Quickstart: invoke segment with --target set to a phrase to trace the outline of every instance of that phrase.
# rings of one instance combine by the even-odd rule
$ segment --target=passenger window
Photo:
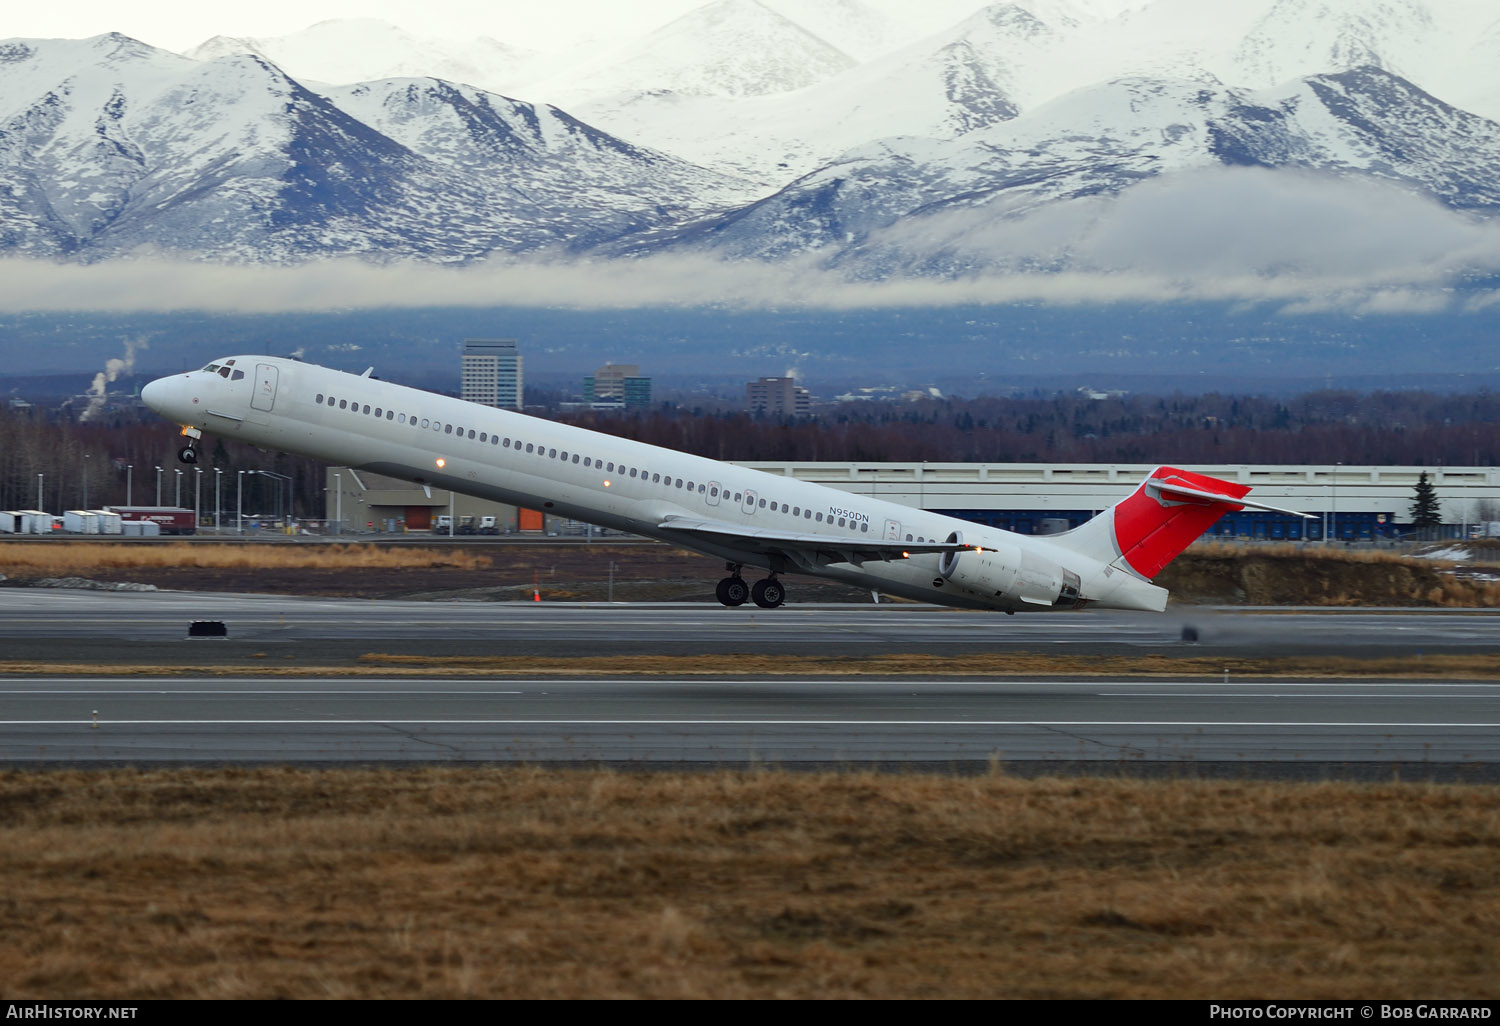
[[[742,501],[742,493],[734,493],[734,501],[738,502]]]
[[[339,400],[339,407],[341,410],[347,408],[347,400]]]
[[[478,440],[483,443],[488,441],[488,436],[486,432],[480,432]]]
[[[388,421],[392,421],[395,415],[393,410],[386,410],[385,416]]]
[[[705,494],[707,490],[707,486],[701,483],[697,486],[697,490],[699,494]]]
[[[823,520],[823,514],[820,512],[816,514],[816,521],[821,523]]]
[[[637,476],[637,468],[630,468],[629,472],[629,476],[633,478]]]
[[[794,506],[792,510],[792,516],[801,516],[801,511],[800,507],[796,507]]]
[[[383,411],[381,407],[376,407],[374,411],[374,416],[379,418],[383,416]]]
[[[585,457],[583,460],[584,467],[591,467],[592,465],[591,459],[589,457]]]
[[[860,529],[862,533],[868,533],[869,526],[867,522],[861,522]]]
[[[837,525],[841,527],[845,526],[845,518],[841,516],[837,518]]]
[[[909,542],[913,541],[913,535],[908,532],[905,536],[905,541]]]
[[[549,458],[557,458],[557,449],[549,449],[548,454]]]
[[[467,437],[471,440],[475,439],[476,435],[475,431],[471,428],[468,432]]]
[[[813,513],[812,509],[808,509],[803,512],[803,518],[811,518]]]
[[[446,426],[444,433],[451,434],[453,429],[451,424]]]
[[[758,504],[760,508],[765,508],[767,504],[766,500],[764,498],[760,498]]]
[[[364,415],[369,415],[371,411],[371,407],[368,405],[364,405],[362,411]]]
[[[581,461],[579,455],[575,453],[572,457],[571,461],[573,464],[577,464]]]
[[[561,458],[563,462],[567,462],[568,458],[568,453],[564,450],[561,454]]]
[[[316,396],[315,402],[318,404],[322,404],[324,401],[324,395],[320,393]]]
[[[511,440],[507,436],[503,441],[503,447],[509,448],[511,444]]]
[[[614,463],[612,461],[607,464],[607,472],[613,473],[615,469]]]
[[[675,487],[681,489],[684,483],[683,479],[679,478],[675,480]]]
[[[423,418],[420,423],[421,428],[426,429],[429,425],[429,419]]]
[[[406,423],[406,415],[403,413],[398,416],[398,422],[403,424]]]
[[[660,483],[661,478],[659,473],[654,473],[652,476],[653,483]]]
[[[534,447],[532,443],[527,443],[526,448],[526,453],[531,453],[534,451]]]

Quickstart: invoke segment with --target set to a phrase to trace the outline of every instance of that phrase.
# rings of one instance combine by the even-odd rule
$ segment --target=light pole
[[[278,499],[277,505],[280,506],[281,481],[286,482],[286,514],[284,522],[284,527],[289,530],[292,525],[292,491],[291,486],[293,480],[290,476],[270,471],[261,470],[252,472],[277,479]]]
[[[44,474],[39,471],[38,476],[38,492],[37,509],[39,512],[43,511],[43,502]]]
[[[222,535],[221,508],[221,498],[222,468],[214,467],[215,481],[215,515],[214,522],[216,535]]]
[[[196,533],[201,515],[201,495],[202,471],[202,467],[195,467],[196,474],[195,478],[194,499],[195,497],[194,516],[195,533]]]
[[[243,480],[245,471],[240,470],[236,472],[237,474],[237,534],[243,535]]]
[[[1337,498],[1337,494],[1336,489],[1338,468],[1341,467],[1341,462],[1336,462],[1330,481],[1331,493],[1330,525],[1334,540],[1337,540],[1336,512]]]
[[[88,494],[88,469],[90,457],[90,453],[83,453],[83,509],[89,509]]]
[[[161,499],[162,476],[163,468],[159,466],[155,466],[156,476],[156,507],[162,506]]]
[[[174,504],[181,509],[181,487],[183,471],[179,468],[174,468],[174,472],[176,476],[175,489],[175,497]]]
[[[133,505],[133,464],[127,463],[127,500],[126,507]]]
[[[341,474],[337,472],[334,474],[336,482],[336,526],[334,530],[334,534],[341,534],[343,525],[342,516],[342,497]]]

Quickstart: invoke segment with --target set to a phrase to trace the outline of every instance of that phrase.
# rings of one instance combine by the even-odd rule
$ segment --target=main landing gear
[[[716,597],[724,606],[737,607],[750,600],[761,608],[776,608],[785,602],[785,588],[777,579],[775,574],[750,586],[740,576],[741,565],[727,564],[726,568],[732,575],[720,581],[716,588]]]

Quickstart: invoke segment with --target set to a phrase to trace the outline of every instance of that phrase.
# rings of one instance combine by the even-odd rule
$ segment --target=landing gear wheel
[[[765,608],[776,608],[783,604],[785,597],[785,590],[781,583],[774,579],[766,579],[755,583],[751,591],[751,596],[756,605]]]
[[[195,449],[190,445],[179,449],[178,456],[179,461],[185,464],[195,464],[197,461],[197,454]]]
[[[716,597],[724,606],[735,607],[741,605],[750,598],[750,589],[741,577],[735,576],[722,579],[716,587]]]

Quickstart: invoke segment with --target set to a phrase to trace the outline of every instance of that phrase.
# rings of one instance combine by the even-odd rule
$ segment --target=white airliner
[[[1097,607],[1162,611],[1168,592],[1150,582],[1170,560],[1227,512],[1249,507],[1287,512],[1244,499],[1249,487],[1169,467],[1158,468],[1129,496],[1074,531],[1042,537],[1024,536],[893,503],[382,381],[291,360],[252,355],[224,358],[199,370],[151,381],[140,392],[148,407],[179,424],[190,440],[178,458],[195,463],[194,442],[206,432],[256,445],[563,516],[664,541],[725,560],[728,573],[715,592],[724,605],[781,606],[786,594],[779,575],[797,573],[826,577],[899,596],[952,606],[1018,611]],[[747,566],[768,572],[751,587],[740,575]]]

